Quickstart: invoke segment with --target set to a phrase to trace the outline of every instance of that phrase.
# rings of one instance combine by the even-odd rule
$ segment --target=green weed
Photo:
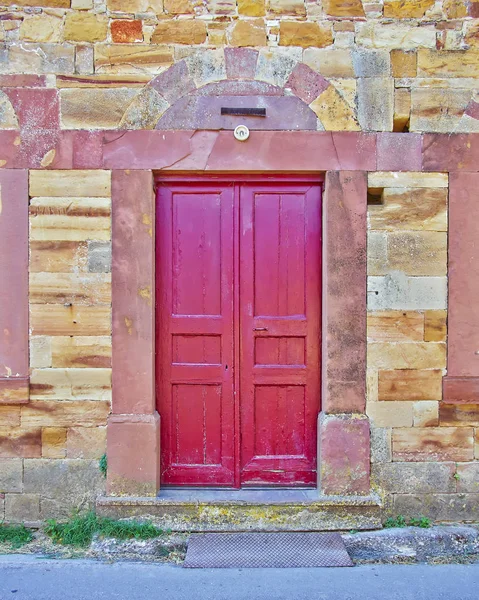
[[[431,521],[428,517],[420,516],[422,517],[415,518],[411,518],[409,524],[411,526],[413,526],[423,528],[430,528],[431,526]]]
[[[105,454],[103,454],[100,459],[99,462],[99,469],[103,476],[106,478],[107,474],[107,455]]]
[[[393,528],[400,527],[398,528],[406,527],[407,525],[406,520],[402,515],[398,515],[398,516],[394,518],[392,517],[387,518],[383,525],[386,528]]]
[[[33,540],[33,536],[31,531],[27,529],[24,525],[6,525],[2,524],[0,527],[0,543],[10,543],[12,548],[18,548],[28,543]]]
[[[431,527],[431,521],[429,518],[422,516],[415,518],[410,518],[408,522],[403,515],[399,515],[395,517],[391,517],[387,518],[383,525],[384,528],[401,528],[411,526],[423,528],[427,528]]]
[[[134,521],[119,521],[107,518],[97,517],[94,512],[89,512],[82,516],[77,515],[72,517],[70,520],[64,523],[60,523],[55,520],[48,520],[45,529],[45,533],[51,538],[54,543],[79,547],[87,547],[91,542],[93,537],[96,533],[102,537],[113,537],[120,540],[133,539],[149,539],[157,537],[164,532],[150,523],[142,523]]]

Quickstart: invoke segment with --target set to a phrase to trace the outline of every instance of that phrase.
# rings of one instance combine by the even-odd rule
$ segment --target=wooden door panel
[[[198,184],[165,184],[158,186],[157,199],[157,241],[158,365],[157,392],[162,434],[161,447],[162,482],[169,484],[198,485],[232,485],[234,481],[234,422],[233,357],[233,187]]]
[[[263,185],[243,184],[240,194],[240,282],[241,348],[240,352],[241,476],[243,485],[312,485],[316,483],[316,422],[320,404],[320,316],[321,240],[320,235],[321,213],[320,207],[321,189],[319,185],[278,183]]]

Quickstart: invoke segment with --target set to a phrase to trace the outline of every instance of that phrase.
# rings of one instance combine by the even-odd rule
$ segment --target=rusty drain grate
[[[340,534],[336,533],[309,533],[217,533],[195,534],[190,537],[184,567],[191,568],[265,568],[320,567],[349,567],[353,565]]]

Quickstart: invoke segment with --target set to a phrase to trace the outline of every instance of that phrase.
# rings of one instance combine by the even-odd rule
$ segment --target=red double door
[[[161,421],[161,455],[163,484],[195,486],[308,486],[316,483],[316,424],[320,400],[321,185],[315,182],[278,180],[239,182],[209,179],[197,181],[161,181],[157,185],[157,400]]]

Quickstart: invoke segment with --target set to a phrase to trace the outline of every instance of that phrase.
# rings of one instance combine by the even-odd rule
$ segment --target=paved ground
[[[29,556],[9,555],[0,557],[0,600],[154,600],[349,600],[477,600],[479,596],[479,565],[446,565],[436,566],[414,565],[387,565],[359,566],[352,568],[312,569],[190,570],[174,565],[117,562],[109,564],[87,560],[49,560]]]

